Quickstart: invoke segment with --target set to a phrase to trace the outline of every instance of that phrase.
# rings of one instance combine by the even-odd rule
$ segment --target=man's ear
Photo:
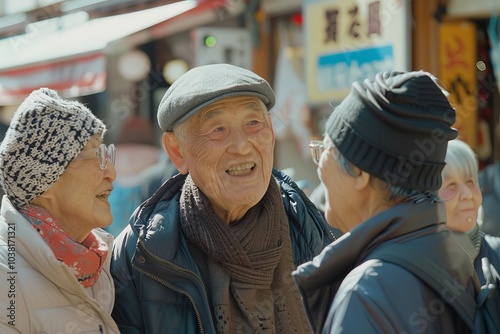
[[[366,172],[362,170],[356,171],[360,173],[360,174],[354,177],[356,178],[354,188],[357,190],[362,190],[368,188],[366,187],[370,187],[370,183],[371,175]]]
[[[162,136],[162,142],[165,149],[169,157],[172,161],[176,167],[178,171],[182,174],[188,174],[188,167],[181,148],[180,145],[179,140],[173,132],[165,132]]]

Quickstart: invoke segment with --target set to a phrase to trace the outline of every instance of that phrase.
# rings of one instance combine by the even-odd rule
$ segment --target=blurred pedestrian
[[[314,333],[465,333],[469,331],[466,324],[452,308],[444,303],[441,294],[446,287],[432,288],[405,268],[370,255],[389,249],[391,254],[410,254],[427,265],[429,275],[438,270],[443,270],[456,280],[455,284],[473,297],[476,288],[475,273],[468,256],[457,243],[450,230],[446,228],[445,205],[437,199],[448,141],[456,137],[457,131],[451,127],[455,120],[455,112],[433,76],[423,71],[413,72],[385,72],[377,74],[374,80],[354,83],[351,92],[332,113],[326,125],[326,134],[322,143],[313,143],[313,159],[318,165],[318,175],[326,189],[326,203],[325,214],[328,222],[341,230],[345,234],[313,260],[298,267],[293,276],[301,292]],[[440,309],[429,315],[437,301]]]
[[[311,259],[333,240],[320,213],[291,179],[272,167],[275,139],[269,111],[275,100],[274,93],[266,81],[250,71],[228,64],[213,64],[192,69],[175,81],[162,99],[158,112],[159,124],[163,131],[163,145],[180,173],[169,180],[137,210],[126,230],[120,234],[115,245],[112,272],[117,288],[116,302],[113,315],[123,333],[253,333],[259,331],[271,333],[309,333],[310,329],[300,299],[300,295],[291,278],[291,273],[297,265]]]
[[[2,200],[0,219],[0,298],[0,333],[120,333],[110,314],[113,306],[114,287],[109,270],[113,237],[99,228],[111,224],[112,217],[108,200],[116,174],[114,167],[114,147],[103,144],[103,136],[107,127],[79,102],[61,99],[55,91],[44,88],[31,92],[15,113],[0,149],[0,183],[6,194]]]
[[[151,121],[135,114],[125,120],[120,130],[116,143],[117,154],[115,167],[117,176],[113,183],[114,190],[108,199],[111,205],[111,209],[113,216],[113,223],[104,229],[116,237],[128,224],[128,221],[133,212],[144,200],[142,194],[143,182],[142,173],[144,170],[157,163],[160,155],[160,151],[154,142],[153,127]]]

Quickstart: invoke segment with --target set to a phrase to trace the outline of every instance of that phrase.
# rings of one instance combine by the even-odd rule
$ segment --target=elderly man
[[[275,101],[273,91],[265,80],[248,70],[225,64],[217,64],[194,68],[182,76],[169,88],[159,106],[158,121],[164,133],[162,139],[166,151],[180,173],[167,181],[157,192],[137,209],[128,226],[117,238],[112,267],[117,292],[113,316],[123,333],[309,333],[310,329],[298,291],[290,275],[296,266],[311,259],[333,240],[320,213],[290,178],[273,168],[273,152],[275,140],[269,112]]]
[[[469,258],[446,227],[445,205],[437,197],[448,141],[457,136],[457,131],[451,127],[455,120],[455,113],[442,90],[436,83],[436,78],[428,73],[420,72],[386,72],[377,74],[374,81],[353,84],[351,92],[332,113],[326,125],[326,134],[322,143],[312,143],[313,158],[319,166],[318,174],[326,189],[326,217],[328,222],[346,233],[313,260],[298,267],[293,276],[303,296],[305,306],[315,333],[465,333],[469,331],[465,323],[448,302],[453,302],[450,287],[474,297],[477,281]],[[444,272],[451,276],[448,282],[437,280],[432,288],[407,269],[407,265],[401,266],[390,260],[379,260],[379,255],[395,257],[401,255],[415,266],[425,266],[429,276]]]

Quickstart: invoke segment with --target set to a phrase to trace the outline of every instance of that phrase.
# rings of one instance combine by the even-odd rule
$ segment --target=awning
[[[107,55],[119,53],[146,42],[214,21],[218,14],[217,10],[226,6],[226,0],[206,1],[188,0],[140,11],[90,20],[78,26],[46,34],[36,31],[31,33],[0,40],[0,105],[18,104],[32,91],[40,87],[48,87],[58,90],[64,97],[73,97],[96,93],[104,90],[106,86],[106,65]]]

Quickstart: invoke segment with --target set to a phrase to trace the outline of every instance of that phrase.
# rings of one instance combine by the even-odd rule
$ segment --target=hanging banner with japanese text
[[[470,22],[440,23],[439,30],[439,78],[443,86],[449,93],[449,100],[456,109],[457,119],[454,126],[459,132],[460,139],[464,140],[474,149],[476,149],[477,139],[477,118],[476,95],[476,28],[474,24]]]
[[[409,70],[411,44],[409,26],[409,6],[406,0],[304,0],[303,6],[304,18],[304,43],[306,55],[306,78],[309,102],[318,103],[341,100],[347,95],[353,82],[367,79],[373,79],[376,73],[386,70]]]

